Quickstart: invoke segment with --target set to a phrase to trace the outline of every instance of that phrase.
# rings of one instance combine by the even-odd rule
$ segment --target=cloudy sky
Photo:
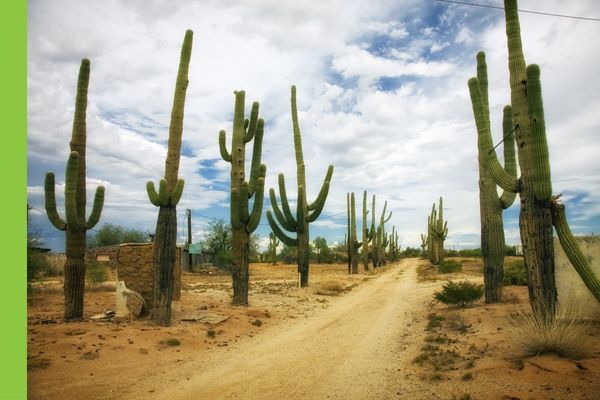
[[[346,219],[346,192],[355,191],[359,210],[364,190],[377,195],[378,213],[386,199],[393,215],[388,228],[395,224],[402,245],[417,247],[433,202],[443,195],[449,230],[446,248],[479,247],[478,174],[475,129],[466,81],[475,74],[475,53],[481,49],[487,53],[492,124],[495,143],[501,139],[501,109],[509,100],[504,19],[502,10],[422,0],[357,0],[305,1],[298,0],[202,1],[130,0],[126,1],[36,0],[28,1],[28,197],[31,225],[54,251],[64,250],[64,236],[50,225],[44,213],[43,182],[46,171],[56,172],[58,205],[63,205],[64,173],[71,131],[77,73],[81,58],[90,58],[92,67],[88,111],[87,177],[88,204],[98,184],[106,186],[106,199],[100,223],[112,223],[153,232],[158,211],[147,199],[145,184],[163,177],[170,112],[181,43],[186,29],[195,31],[187,96],[180,175],[187,183],[178,207],[180,242],[187,234],[184,219],[186,207],[192,210],[193,237],[198,240],[211,218],[229,219],[229,164],[221,160],[218,147],[218,130],[225,129],[230,137],[235,90],[246,90],[247,106],[258,100],[265,127],[262,160],[267,166],[266,189],[277,186],[277,173],[285,173],[289,197],[295,202],[295,166],[290,113],[290,85],[296,84],[306,170],[309,202],[318,194],[328,163],[336,166],[323,216],[311,226],[311,237],[324,236],[330,243],[344,239]],[[600,67],[600,22],[520,13],[526,62],[540,64],[554,193],[563,193],[571,228],[576,233],[600,232],[600,81],[597,74]],[[520,0],[520,9],[600,18],[600,6],[596,0],[564,1]],[[518,201],[504,214],[507,243],[518,243]],[[264,215],[257,232],[264,237],[271,231]],[[501,0],[476,0],[480,4],[502,6]],[[267,199],[264,210],[271,209]]]

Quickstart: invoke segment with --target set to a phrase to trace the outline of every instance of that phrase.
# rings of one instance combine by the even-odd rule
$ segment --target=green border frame
[[[0,302],[4,307],[2,322],[0,350],[1,367],[2,371],[0,381],[0,399],[25,399],[27,394],[26,347],[27,343],[26,306],[26,144],[27,115],[26,84],[27,60],[27,0],[0,1],[0,14],[2,18],[0,25],[0,47],[3,53],[0,71],[0,86],[2,90],[0,97],[0,109],[2,113],[2,177],[4,189],[2,198],[1,217],[3,225],[0,235],[3,251],[2,266],[3,287],[0,291]]]

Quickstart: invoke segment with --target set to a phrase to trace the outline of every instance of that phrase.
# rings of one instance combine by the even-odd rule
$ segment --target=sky
[[[257,100],[265,123],[262,158],[267,167],[263,216],[257,231],[265,248],[270,230],[264,213],[269,209],[268,188],[277,188],[277,174],[285,174],[288,195],[295,210],[296,176],[290,106],[290,86],[296,85],[309,202],[317,197],[329,163],[335,167],[327,201],[321,217],[310,225],[310,237],[324,236],[330,245],[343,240],[346,229],[346,193],[355,192],[358,216],[362,209],[362,191],[377,195],[377,219],[385,201],[393,214],[385,229],[395,226],[402,246],[418,247],[433,203],[443,196],[448,230],[445,248],[475,248],[480,246],[478,172],[475,125],[466,81],[476,74],[475,54],[482,49],[487,54],[493,142],[501,141],[502,107],[510,101],[504,16],[502,10],[425,0],[348,0],[314,1],[289,0],[217,1],[115,0],[29,0],[28,5],[28,73],[27,192],[30,226],[53,251],[64,251],[64,234],[52,227],[44,213],[43,183],[46,171],[56,172],[58,212],[64,216],[64,172],[69,149],[78,68],[83,57],[91,60],[87,121],[87,180],[88,216],[96,186],[105,185],[106,197],[99,226],[108,223],[154,232],[158,210],[148,200],[145,183],[163,178],[169,122],[181,45],[186,29],[194,30],[179,176],[187,182],[178,209],[178,242],[186,241],[185,209],[191,209],[193,242],[199,241],[212,219],[229,219],[229,164],[221,159],[218,146],[218,130],[225,129],[230,147],[235,90],[246,90],[246,113]],[[595,41],[600,35],[600,22],[520,12],[521,30],[526,62],[540,65],[554,195],[562,192],[571,228],[576,235],[600,232],[600,78],[600,48]],[[520,0],[519,9],[600,18],[600,6],[597,1]],[[506,243],[519,244],[518,201],[504,213]],[[501,0],[477,0],[478,4],[502,6]],[[253,147],[247,146],[248,165]]]

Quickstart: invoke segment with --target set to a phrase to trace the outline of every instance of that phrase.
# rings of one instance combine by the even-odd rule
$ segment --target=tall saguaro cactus
[[[427,255],[428,239],[428,235],[421,234],[420,236],[421,238],[422,258],[425,258]]]
[[[361,253],[363,264],[365,271],[369,271],[369,249],[373,247],[368,245],[373,242],[374,238],[375,227],[374,216],[374,211],[372,212],[371,219],[371,227],[369,230],[367,219],[368,214],[367,205],[367,191],[363,191],[363,196],[362,223],[362,253]],[[372,204],[374,208],[375,200],[375,195],[373,195]]]
[[[232,137],[232,150],[230,154],[226,148],[226,134],[224,130],[219,131],[219,142],[221,155],[223,159],[231,164],[231,206],[232,246],[232,281],[233,291],[232,304],[248,306],[249,270],[249,252],[250,234],[255,231],[259,224],[262,212],[264,193],[264,180],[266,172],[266,166],[261,164],[262,142],[264,130],[264,120],[258,117],[259,111],[259,102],[253,102],[249,120],[245,118],[245,91],[236,91]],[[254,139],[251,168],[249,181],[246,181],[245,166],[245,145]],[[249,211],[249,200],[254,196],[254,200],[251,211]]]
[[[386,238],[384,225],[391,219],[392,214],[391,210],[387,217],[385,217],[387,206],[387,201],[384,202],[384,207],[382,211],[377,229],[374,235],[375,235],[373,249],[373,264],[375,269],[385,263],[385,248],[387,245],[387,238]],[[373,199],[373,206],[372,210],[374,216],[375,213],[375,196]]]
[[[277,248],[280,243],[275,234],[271,232],[270,234],[269,232],[269,246],[268,248],[271,259],[272,264],[276,266],[276,262]]]
[[[192,48],[193,34],[192,30],[187,30],[182,45],[170,122],[167,155],[165,162],[165,173],[164,178],[160,180],[158,193],[153,182],[148,180],[146,187],[150,202],[159,208],[156,227],[154,249],[154,269],[153,300],[151,316],[151,320],[155,323],[166,326],[170,326],[171,316],[171,306],[173,294],[174,270],[176,255],[176,242],[177,224],[176,207],[182,195],[184,186],[184,180],[178,178],[178,174],[183,130],[183,123],[186,93],[188,85],[188,71]]]
[[[85,263],[86,231],[93,228],[99,220],[104,200],[104,187],[100,186],[96,189],[92,211],[87,222],[85,218],[86,210],[86,121],[87,98],[90,70],[90,63],[89,59],[83,59],[80,66],[77,87],[74,118],[70,146],[71,152],[68,159],[65,177],[65,217],[64,221],[59,215],[56,206],[54,173],[48,172],[45,178],[45,206],[49,220],[58,229],[66,232],[66,259],[64,269],[64,293],[65,303],[64,318],[66,322],[81,320],[83,313],[83,306],[85,282]]]
[[[444,242],[448,233],[447,222],[443,220],[443,200],[440,196],[438,211],[435,207],[435,202],[433,205],[431,214],[428,220],[428,248],[429,258],[433,265],[439,265],[443,260],[443,256]]]
[[[488,97],[488,90],[487,67],[484,53],[480,51],[477,55],[477,82],[481,100],[475,118],[477,127],[479,172],[481,238],[481,245],[484,267],[484,291],[486,303],[496,303],[502,300],[504,254],[505,250],[505,241],[502,216],[503,210],[511,206],[517,194],[505,190],[499,198],[495,182],[486,166],[487,154],[491,149],[483,146],[487,143],[485,135],[491,133]],[[503,111],[503,120],[504,168],[509,175],[516,177],[516,168],[512,111],[511,105],[506,105]]]
[[[506,191],[520,194],[520,229],[524,255],[527,268],[529,296],[533,312],[544,319],[553,319],[556,311],[557,293],[555,282],[555,271],[552,226],[556,227],[563,248],[590,290],[600,299],[598,280],[593,274],[588,274],[589,266],[577,246],[572,245],[572,238],[564,217],[564,210],[552,194],[549,159],[540,80],[540,70],[537,64],[526,65],[522,49],[517,4],[516,0],[505,0],[505,10],[511,95],[511,103],[521,176],[517,178],[506,172],[499,162],[492,146],[492,138],[486,124],[479,121],[476,126],[483,129],[483,148],[488,149],[486,163],[495,182]],[[484,114],[485,105],[480,87],[479,79],[474,77],[468,83],[475,116]]]
[[[358,250],[363,244],[357,240],[356,218],[355,207],[355,197],[353,192],[346,195],[349,197],[348,212],[348,218],[350,222],[349,228],[349,242],[348,240],[349,258],[351,267],[350,274],[358,274],[358,263],[359,259]]]
[[[273,231],[283,243],[289,246],[298,246],[298,270],[301,287],[308,287],[309,267],[309,223],[314,222],[322,212],[327,197],[334,166],[329,166],[322,186],[317,197],[314,202],[308,203],[306,195],[305,167],[303,157],[301,135],[298,119],[296,100],[296,86],[291,87],[291,105],[295,154],[297,169],[297,210],[295,219],[291,212],[285,189],[285,179],[283,174],[278,175],[279,190],[283,212],[278,206],[274,191],[270,188],[270,198],[272,207],[278,222],[288,232],[297,233],[295,238],[289,237],[279,228],[270,211],[267,211],[267,219]]]

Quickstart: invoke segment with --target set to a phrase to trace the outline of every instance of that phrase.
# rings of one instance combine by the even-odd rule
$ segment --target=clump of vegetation
[[[527,279],[525,263],[524,259],[517,259],[505,265],[504,270],[503,284],[506,286],[512,285],[523,286],[527,286]]]
[[[211,329],[207,331],[207,336],[212,339],[216,337],[216,332],[213,330]]]
[[[445,319],[445,317],[437,314],[436,313],[432,313],[427,316],[428,320],[428,323],[425,329],[427,331],[431,331],[434,329],[442,326],[442,323]]]
[[[321,283],[317,286],[316,293],[322,295],[328,295],[333,296],[337,295],[345,290],[345,286],[337,281],[326,281]]]
[[[170,338],[172,339],[168,339],[163,342],[165,344],[172,347],[177,346],[178,346],[181,344],[180,340],[179,340],[175,338]]]
[[[452,273],[462,271],[462,263],[455,260],[447,259],[449,260],[443,260],[439,265],[439,272],[442,273]]]
[[[471,324],[468,324],[466,320],[460,315],[456,313],[452,313],[447,317],[446,322],[446,326],[460,333],[465,333],[471,328]]]
[[[86,280],[90,286],[95,287],[107,281],[109,276],[109,269],[107,265],[100,263],[92,262],[87,264],[86,269]]]
[[[434,296],[436,300],[449,305],[457,305],[464,308],[466,306],[481,298],[483,293],[483,287],[484,286],[467,281],[454,282],[450,281],[443,285],[442,291],[434,293]]]
[[[512,329],[513,337],[519,344],[526,355],[538,355],[548,353],[571,359],[580,359],[586,355],[593,339],[589,335],[590,323],[576,318],[571,307],[566,307],[565,311],[558,315],[551,318],[546,318],[538,313],[519,313],[511,315],[510,322]]]
[[[255,319],[255,320],[251,322],[251,324],[258,327],[262,326],[262,321],[259,319]]]
[[[473,374],[471,372],[467,372],[463,374],[461,378],[463,381],[472,380],[473,378]]]

